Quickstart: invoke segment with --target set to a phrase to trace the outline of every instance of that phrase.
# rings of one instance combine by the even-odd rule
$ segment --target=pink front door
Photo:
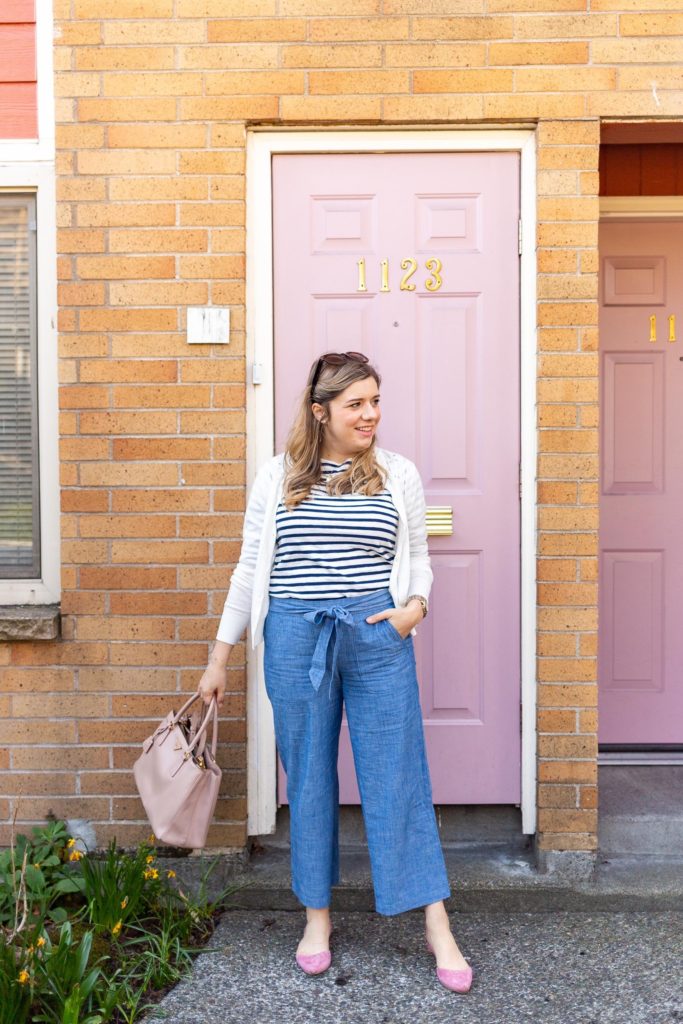
[[[518,264],[519,156],[515,153],[283,155],[273,157],[275,392],[275,449],[280,452],[311,362],[323,351],[362,350],[382,373],[380,446],[403,453],[417,464],[424,482],[427,505],[453,508],[453,534],[429,537],[434,579],[429,615],[416,638],[416,656],[435,803],[516,803],[520,802],[519,439],[519,313]],[[348,730],[344,719],[340,744],[340,803],[359,803]],[[279,802],[286,802],[283,769],[280,765]]]
[[[600,312],[601,436],[599,667],[599,743],[683,743],[683,631],[680,624],[680,603],[683,596],[683,443],[683,222],[656,220],[603,221],[600,226],[601,280]]]

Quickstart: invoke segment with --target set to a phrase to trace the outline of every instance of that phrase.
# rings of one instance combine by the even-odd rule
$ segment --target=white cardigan
[[[275,512],[283,494],[284,454],[280,453],[267,461],[258,471],[253,483],[244,518],[243,541],[239,560],[233,571],[216,638],[232,645],[239,641],[246,626],[251,625],[252,648],[256,647],[263,639],[263,625],[268,610],[270,574],[275,554]],[[418,594],[428,599],[433,579],[427,540],[425,498],[421,479],[415,464],[403,455],[376,447],[375,456],[378,463],[388,470],[387,484],[399,516],[395,555],[392,566],[389,589],[396,606],[403,605],[409,595]]]

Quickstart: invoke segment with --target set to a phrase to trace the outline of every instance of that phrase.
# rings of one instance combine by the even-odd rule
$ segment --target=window
[[[70,415],[62,425],[59,416],[59,368],[57,338],[57,211],[55,165],[55,103],[53,81],[54,21],[51,2],[0,2],[0,30],[6,22],[10,27],[0,77],[16,94],[17,83],[25,99],[0,109],[0,635],[4,639],[54,639],[59,633],[61,585],[60,542],[62,495],[60,488],[60,428],[70,433],[78,426]],[[10,38],[19,24],[23,42],[19,51]],[[17,11],[26,16],[20,24]],[[23,87],[31,84],[30,95]]]
[[[36,255],[36,208],[33,194],[0,194],[0,579],[40,578],[41,574],[39,468],[37,404]]]

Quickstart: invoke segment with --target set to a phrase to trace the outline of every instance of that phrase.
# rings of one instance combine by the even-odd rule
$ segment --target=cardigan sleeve
[[[254,576],[264,518],[272,476],[272,459],[259,469],[253,483],[244,517],[242,546],[239,559],[233,571],[227,596],[224,605],[216,639],[234,645],[239,641],[250,619]]]
[[[406,459],[405,479],[404,483],[406,511],[409,529],[410,575],[409,594],[419,594],[428,599],[432,585],[433,575],[428,547],[426,519],[426,508],[423,484],[418,469],[412,461]]]

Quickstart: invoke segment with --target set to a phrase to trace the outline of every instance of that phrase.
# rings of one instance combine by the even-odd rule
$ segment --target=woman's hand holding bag
[[[198,691],[205,704],[209,704],[214,694],[220,708],[223,703],[227,680],[227,662],[233,645],[220,641],[216,641],[216,645],[198,685]]]

